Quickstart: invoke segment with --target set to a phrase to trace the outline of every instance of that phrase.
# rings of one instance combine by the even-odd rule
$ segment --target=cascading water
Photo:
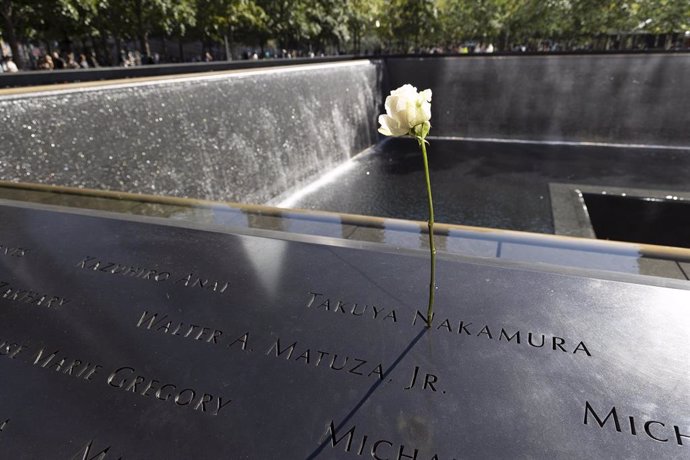
[[[380,99],[380,65],[366,60],[347,63],[325,64],[179,78],[154,82],[118,84],[0,98],[3,128],[0,134],[0,179],[7,180],[252,203],[264,203],[318,173],[333,168],[376,141],[376,114]]]

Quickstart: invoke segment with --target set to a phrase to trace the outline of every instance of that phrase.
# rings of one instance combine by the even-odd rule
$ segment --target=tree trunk
[[[180,62],[184,62],[184,46],[181,34],[178,34],[178,44],[179,58]]]
[[[226,61],[231,61],[232,59],[230,44],[229,39],[227,34],[225,34],[224,37],[225,54]]]
[[[109,66],[113,65],[112,55],[109,49],[107,41],[107,37],[105,33],[101,33],[100,37],[101,41],[101,47],[103,55],[104,63],[105,65]],[[115,66],[117,62],[117,58],[115,64]]]
[[[494,51],[511,51],[507,48],[509,48],[510,32],[510,30],[506,28],[506,29],[502,37],[499,47],[499,49]]]
[[[143,12],[143,0],[137,0],[135,7],[135,10],[137,18],[137,25],[138,35],[140,43],[140,52],[147,56],[150,56],[150,49],[148,39],[148,32],[145,27],[144,23]]]
[[[115,62],[116,65],[120,65],[121,63],[122,52],[121,41],[120,37],[116,35],[114,38],[115,42],[116,53]]]
[[[144,31],[140,34],[140,43],[141,51],[145,56],[149,56],[151,55],[149,43],[148,38],[148,32]]]
[[[23,61],[19,51],[19,45],[14,26],[14,21],[12,4],[11,0],[2,0],[2,8],[0,12],[3,18],[3,29],[11,50],[13,60],[19,69],[23,69]]]

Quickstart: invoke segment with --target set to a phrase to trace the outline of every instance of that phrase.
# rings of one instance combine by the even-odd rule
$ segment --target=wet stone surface
[[[319,172],[335,166],[373,143],[380,91],[377,85],[381,67],[367,60],[348,63],[232,74],[220,74],[134,84],[108,86],[0,97],[0,180],[5,180],[249,203],[263,203]]]
[[[673,288],[636,284],[641,279],[617,274],[618,281],[590,278],[583,273],[549,272],[441,255],[438,264],[436,315],[429,325],[425,321],[427,253],[423,251],[390,252],[381,246],[305,237],[287,240],[249,234],[221,233],[220,226],[202,230],[151,218],[115,218],[94,211],[77,213],[39,205],[21,206],[5,202],[0,204],[0,444],[6,458],[184,459],[189,458],[406,458],[429,459],[492,458],[687,458],[690,447],[689,390],[690,365],[681,351],[690,347],[689,292],[668,281]]]
[[[436,219],[440,222],[546,233],[554,233],[549,184],[555,182],[638,188],[662,188],[667,190],[690,191],[687,178],[690,174],[690,151],[582,146],[457,141],[432,139],[428,148]],[[302,198],[293,207],[408,219],[427,220],[428,211],[422,159],[416,141],[409,139],[393,139],[378,145],[377,151],[357,157],[353,167],[335,181]]]

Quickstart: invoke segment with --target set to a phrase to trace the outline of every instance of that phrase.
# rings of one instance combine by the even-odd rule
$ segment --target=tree
[[[637,7],[637,19],[639,20],[637,28],[656,34],[667,34],[667,48],[671,43],[671,37],[674,33],[683,32],[690,30],[690,0],[639,0]]]
[[[388,43],[389,47],[406,53],[411,47],[416,50],[421,46],[432,41],[440,31],[437,26],[438,10],[433,0],[391,0],[385,9],[381,21],[380,34],[383,41]]]
[[[24,66],[19,51],[19,41],[17,35],[17,18],[22,16],[20,11],[24,5],[23,2],[15,0],[1,0],[0,7],[0,15],[2,16],[3,24],[3,32],[9,43],[13,58],[15,62],[20,69]]]
[[[267,16],[263,9],[253,0],[197,0],[196,6],[197,16],[197,29],[203,41],[211,39],[226,42],[226,56],[230,59],[232,46],[236,40],[255,40],[260,35],[267,32],[266,27]]]

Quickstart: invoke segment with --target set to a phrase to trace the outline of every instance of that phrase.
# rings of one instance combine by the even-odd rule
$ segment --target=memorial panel
[[[0,206],[0,448],[1,458],[156,459],[220,458],[285,459],[337,458],[416,459],[507,458],[687,458],[690,453],[690,293],[678,282],[663,288],[623,274],[615,281],[585,274],[506,265],[444,255],[438,260],[436,314],[430,325],[425,320],[428,255],[425,251],[397,253],[378,245],[365,245],[318,238],[302,241],[166,223],[159,219],[133,218],[3,202]]]

